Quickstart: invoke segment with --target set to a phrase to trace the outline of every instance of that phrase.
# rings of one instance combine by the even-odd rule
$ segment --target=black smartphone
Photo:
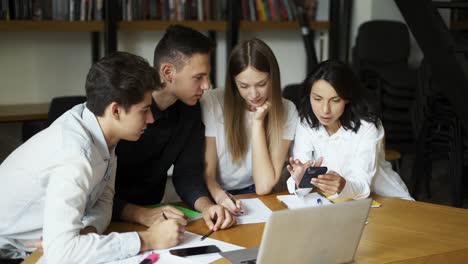
[[[174,249],[170,250],[169,252],[173,255],[184,257],[188,256],[205,254],[216,253],[221,252],[221,251],[217,246],[213,245],[209,245],[207,246],[203,246],[186,248]]]
[[[299,188],[311,188],[315,187],[311,182],[312,178],[316,178],[319,175],[326,174],[328,170],[328,168],[326,167],[310,167],[308,168],[307,168],[301,181],[299,185]]]

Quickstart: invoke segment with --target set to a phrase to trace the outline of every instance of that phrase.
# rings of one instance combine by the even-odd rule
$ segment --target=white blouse
[[[219,88],[205,93],[201,100],[202,114],[202,119],[205,126],[205,137],[216,137],[217,159],[217,180],[221,187],[227,190],[241,189],[254,184],[252,173],[252,151],[250,142],[251,140],[251,132],[253,112],[245,111],[245,119],[247,131],[248,142],[248,151],[239,164],[233,163],[233,159],[228,150],[226,145],[224,129],[224,90]],[[283,130],[283,139],[288,140],[293,140],[298,119],[298,114],[294,104],[290,100],[283,99],[283,103],[285,114],[285,122]]]
[[[342,191],[337,197],[343,198],[360,199],[368,197],[371,192],[384,196],[395,197],[411,200],[415,200],[410,195],[406,186],[397,173],[393,171],[389,162],[385,160],[384,139],[384,129],[381,124],[377,129],[374,124],[361,120],[361,126],[356,133],[341,127],[337,132],[330,136],[322,125],[317,129],[311,128],[307,122],[298,122],[293,154],[294,158],[304,162],[311,160],[316,160],[323,156],[322,166],[326,166],[330,170],[336,171],[341,176],[346,179],[346,184]],[[287,184],[289,192],[293,193],[295,188],[294,180],[290,177]]]

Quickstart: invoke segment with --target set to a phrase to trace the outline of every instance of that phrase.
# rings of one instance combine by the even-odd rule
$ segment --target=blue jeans
[[[255,185],[253,185],[255,184],[251,185],[241,189],[231,190],[227,191],[233,195],[243,194],[254,193],[255,193]]]

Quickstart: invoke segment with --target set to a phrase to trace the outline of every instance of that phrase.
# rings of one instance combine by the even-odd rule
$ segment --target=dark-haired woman
[[[362,86],[349,66],[338,61],[331,60],[320,63],[317,67],[306,79],[303,84],[303,91],[299,113],[300,119],[297,126],[293,154],[287,169],[292,174],[287,183],[290,192],[305,193],[311,190],[296,190],[306,168],[310,166],[325,166],[329,169],[327,173],[311,180],[311,183],[321,191],[338,198],[359,199],[368,197],[371,192],[381,195],[413,200],[409,194],[406,186],[397,173],[392,170],[390,163],[385,160],[384,141],[384,129],[377,116],[371,109],[362,92]]]

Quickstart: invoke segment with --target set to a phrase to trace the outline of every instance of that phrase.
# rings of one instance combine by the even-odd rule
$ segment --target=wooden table
[[[38,104],[27,104],[5,105],[0,105],[0,122],[14,122],[23,121],[42,120],[46,120],[48,115],[49,103],[40,103]]]
[[[367,224],[364,230],[355,258],[355,263],[394,263],[405,264],[414,263],[418,264],[439,263],[466,263],[468,256],[468,210],[464,209],[419,202],[415,202],[385,197],[375,196],[373,197],[383,205],[379,208],[371,208]],[[227,230],[215,232],[209,237],[246,247],[254,247],[260,244],[264,224],[248,224],[246,225],[239,225]],[[111,223],[109,231],[125,232],[131,230],[142,230],[142,226],[126,223]],[[276,194],[259,197],[271,210],[284,210],[284,206],[276,199]],[[195,233],[202,234],[208,230],[202,219],[189,224],[187,230]],[[36,253],[22,263],[35,263],[40,255]],[[241,195],[237,197],[245,198],[256,197],[255,195]],[[221,259],[214,263],[229,263],[225,260]]]

